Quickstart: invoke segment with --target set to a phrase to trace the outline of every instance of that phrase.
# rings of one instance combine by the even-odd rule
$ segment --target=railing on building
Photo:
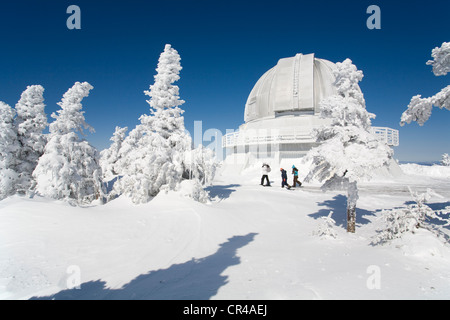
[[[385,127],[372,127],[372,130],[375,135],[382,141],[384,141],[387,145],[397,147],[395,146],[399,146],[399,131],[397,130]]]
[[[241,135],[239,131],[233,132],[225,135],[222,140],[222,147],[226,148],[246,145],[282,143],[311,143],[313,142],[310,131],[296,129],[290,130],[283,129],[285,130],[260,130],[253,132],[246,132],[245,134]],[[380,140],[385,142],[388,146],[399,146],[399,131],[397,130],[385,127],[372,127],[372,131]]]

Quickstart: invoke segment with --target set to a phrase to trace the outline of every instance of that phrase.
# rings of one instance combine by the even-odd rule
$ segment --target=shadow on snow
[[[447,213],[439,215],[441,219],[445,219],[446,221],[441,221],[437,219],[429,219],[429,223],[439,226],[444,226],[442,227],[450,230],[450,226],[446,226],[444,225],[450,218],[450,213]],[[438,203],[424,203],[434,211],[439,213],[439,211],[443,210],[448,207],[450,207],[450,201],[446,202]],[[404,204],[415,204],[415,202],[408,202]]]
[[[115,289],[107,288],[105,282],[100,280],[83,283],[79,289],[64,290],[51,296],[30,298],[34,300],[153,300],[207,300],[216,295],[220,287],[228,283],[228,277],[221,275],[226,268],[240,263],[240,258],[236,255],[238,249],[244,247],[254,240],[256,233],[251,233],[244,236],[235,236],[231,238],[226,242],[221,244],[217,252],[204,258],[191,260],[181,264],[175,264],[166,269],[151,271],[149,273],[140,275],[119,289]]]
[[[225,199],[230,197],[231,193],[235,192],[236,190],[235,188],[242,186],[238,184],[230,184],[228,185],[215,185],[205,188],[205,190],[209,192],[210,197],[213,198],[217,197],[221,199]]]
[[[330,200],[327,200],[317,204],[327,208],[321,209],[317,212],[308,215],[316,219],[328,216],[331,210],[333,212],[332,219],[335,220],[337,226],[346,228],[347,224],[347,197],[343,195],[339,194],[335,196]],[[360,225],[370,223],[370,220],[367,219],[366,216],[375,216],[374,211],[370,211],[363,209],[357,207],[356,212],[356,223]]]

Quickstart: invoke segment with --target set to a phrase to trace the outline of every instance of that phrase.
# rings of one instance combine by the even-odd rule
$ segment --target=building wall
[[[239,159],[240,162],[247,155],[249,159],[245,161],[250,164],[255,161],[269,159],[280,161],[284,159],[298,159],[304,157],[310,149],[318,144],[313,143],[292,143],[288,144],[264,144],[254,145],[238,146],[226,149],[226,158],[235,159]]]

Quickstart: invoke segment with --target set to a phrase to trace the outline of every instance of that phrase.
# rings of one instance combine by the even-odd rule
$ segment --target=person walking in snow
[[[298,170],[295,166],[294,164],[292,167],[292,174],[294,175],[293,182],[293,187],[296,187],[298,183],[301,188],[302,184],[299,180],[298,182]]]
[[[269,165],[265,163],[264,163],[262,167],[262,172],[261,185],[266,186],[270,186],[270,183],[268,175],[270,173],[271,169]],[[264,185],[264,180],[266,180],[266,185]]]
[[[282,168],[280,168],[281,176],[282,180],[282,184],[281,186],[283,189],[285,185],[289,190],[291,187],[287,182],[287,174],[286,170],[285,170]]]

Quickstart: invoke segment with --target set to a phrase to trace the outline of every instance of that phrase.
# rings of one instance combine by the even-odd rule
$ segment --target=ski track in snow
[[[0,298],[7,299],[47,298],[52,299],[442,299],[450,299],[450,247],[426,232],[383,246],[373,246],[369,244],[378,227],[378,216],[381,210],[403,205],[411,200],[407,184],[415,191],[424,191],[430,187],[443,197],[432,200],[437,204],[450,204],[450,182],[446,179],[421,176],[410,176],[394,181],[377,181],[360,184],[360,198],[358,202],[357,232],[353,235],[345,232],[345,196],[338,192],[323,193],[318,186],[313,184],[291,190],[281,189],[277,179],[272,177],[272,188],[259,186],[259,174],[248,172],[243,176],[220,175],[209,190],[214,198],[210,204],[200,204],[173,193],[161,194],[148,204],[137,206],[122,197],[103,206],[94,205],[84,208],[72,207],[64,203],[41,198],[27,199],[15,196],[0,202]],[[311,235],[318,227],[320,218],[331,211],[336,222],[337,239],[324,239]],[[67,282],[71,275],[67,273],[67,266],[80,266],[82,289],[67,290]],[[375,265],[381,272],[381,289],[368,289],[369,269]]]

